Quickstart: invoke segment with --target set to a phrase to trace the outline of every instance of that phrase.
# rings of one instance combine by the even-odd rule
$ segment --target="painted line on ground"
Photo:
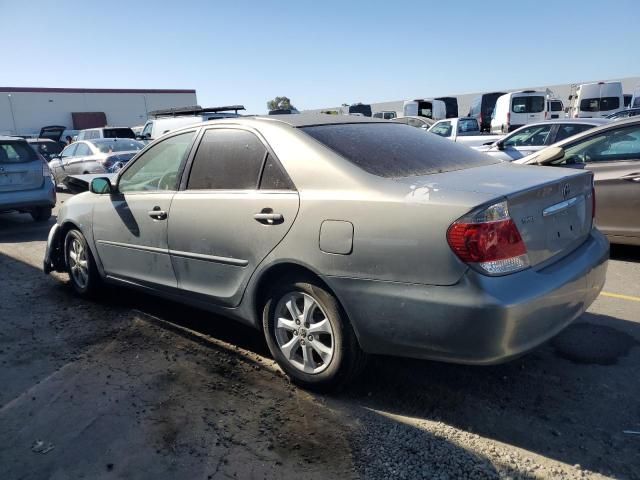
[[[601,291],[600,295],[607,297],[615,298],[633,301],[640,302],[640,297],[635,296],[625,295],[607,292]]]

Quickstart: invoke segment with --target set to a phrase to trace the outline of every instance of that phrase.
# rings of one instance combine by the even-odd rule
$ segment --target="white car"
[[[522,127],[490,145],[481,147],[473,147],[477,150],[488,154],[501,160],[514,161],[528,156],[550,145],[587,130],[610,122],[610,120],[602,119],[556,119],[539,122]]]
[[[491,133],[504,134],[511,132],[523,126],[528,124],[545,120],[547,113],[547,102],[545,92],[530,90],[514,92],[505,94],[498,98],[492,115],[491,124]]]

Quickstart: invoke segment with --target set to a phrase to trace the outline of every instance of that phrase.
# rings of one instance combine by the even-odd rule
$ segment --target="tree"
[[[267,102],[267,107],[269,111],[281,109],[285,109],[289,110],[296,109],[291,103],[289,98],[285,96],[279,96]]]

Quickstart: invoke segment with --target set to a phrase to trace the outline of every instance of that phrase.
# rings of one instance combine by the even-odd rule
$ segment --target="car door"
[[[175,288],[177,283],[169,255],[167,239],[167,223],[172,199],[177,189],[179,178],[192,146],[197,129],[174,134],[153,145],[122,170],[113,193],[99,196],[94,205],[93,220],[93,233],[99,258],[107,275],[138,284],[158,287]]]
[[[583,163],[585,168],[594,173],[596,193],[596,225],[608,235],[640,238],[640,123],[629,126],[604,131],[594,136],[590,136],[578,143],[565,149],[566,164]]]
[[[299,203],[298,194],[279,162],[257,131],[238,127],[217,127],[205,129],[181,189],[174,197],[170,211],[168,233],[169,248],[179,288],[223,306],[235,306],[239,304],[249,279],[259,264],[285,236],[297,215]]]
[[[73,143],[65,148],[61,153],[59,159],[53,160],[49,165],[54,175],[57,184],[61,183],[67,175],[66,166],[72,159],[75,154],[76,148],[77,150],[78,143]]]
[[[87,173],[86,166],[87,157],[91,156],[92,154],[90,147],[84,142],[78,142],[77,147],[72,157],[65,159],[64,166],[67,175],[77,175]]]

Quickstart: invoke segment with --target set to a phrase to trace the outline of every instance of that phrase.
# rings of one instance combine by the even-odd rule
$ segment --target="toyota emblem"
[[[562,191],[563,197],[564,198],[566,199],[570,194],[571,192],[570,186],[567,182],[563,187]]]

